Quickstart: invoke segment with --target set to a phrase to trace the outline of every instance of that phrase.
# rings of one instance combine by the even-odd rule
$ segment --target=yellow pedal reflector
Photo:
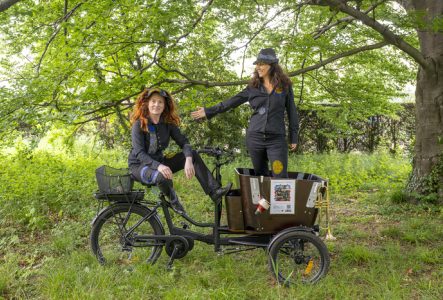
[[[313,264],[313,259],[311,258],[308,263],[304,272],[305,277],[306,276],[310,274],[312,270],[313,266],[314,262]]]

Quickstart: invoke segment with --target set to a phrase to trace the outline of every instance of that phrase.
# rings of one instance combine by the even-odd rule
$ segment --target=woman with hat
[[[128,163],[132,176],[138,181],[145,184],[156,184],[169,199],[173,209],[180,214],[186,214],[172,185],[173,173],[183,169],[186,177],[190,180],[195,174],[203,189],[215,202],[229,190],[230,186],[222,188],[212,175],[197,152],[192,149],[186,136],[182,134],[179,128],[180,120],[172,96],[167,92],[158,88],[153,88],[142,91],[136,100],[131,118],[132,130],[132,148],[129,154]],[[171,138],[182,148],[182,152],[170,158],[163,156],[163,150],[167,148]]]
[[[275,52],[272,48],[261,49],[255,62],[256,67],[252,78],[245,89],[233,97],[214,106],[206,108],[200,107],[190,115],[195,119],[211,118],[248,101],[253,111],[247,131],[246,140],[246,145],[254,167],[255,175],[262,176],[287,177],[288,145],[285,138],[286,134],[284,116],[286,110],[289,123],[288,129],[289,147],[292,151],[296,149],[298,141],[298,118],[291,81],[279,64]],[[271,175],[268,169],[271,162]]]

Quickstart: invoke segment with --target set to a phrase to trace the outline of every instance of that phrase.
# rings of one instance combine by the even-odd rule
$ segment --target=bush
[[[86,208],[89,212],[94,204],[92,194],[97,189],[95,181],[95,169],[106,162],[106,156],[100,158],[89,155],[70,153],[58,153],[43,151],[34,151],[31,155],[23,156],[20,152],[7,156],[0,156],[1,166],[8,166],[0,169],[0,213],[2,222],[13,221],[22,223],[33,229],[38,229],[48,228],[52,222],[63,217],[78,218]],[[121,164],[121,160],[113,163],[114,165]]]
[[[323,154],[291,155],[289,163],[289,170],[299,171],[309,173],[313,173],[329,180],[329,184],[332,192],[338,194],[351,194],[360,191],[370,191],[383,190],[388,192],[403,187],[410,172],[411,168],[410,164],[404,159],[400,157],[396,157],[384,152],[368,154],[353,153],[347,154],[339,153]]]

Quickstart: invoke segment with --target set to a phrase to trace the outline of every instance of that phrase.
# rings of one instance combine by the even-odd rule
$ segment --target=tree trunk
[[[407,187],[408,192],[416,192],[425,194],[436,193],[439,203],[443,205],[443,93],[443,35],[442,31],[433,31],[431,25],[433,20],[440,18],[443,13],[443,1],[436,0],[418,1],[414,0],[412,4],[417,11],[423,11],[427,13],[423,16],[427,28],[422,29],[418,29],[418,34],[420,43],[421,51],[424,56],[431,64],[431,68],[426,70],[420,67],[417,77],[416,96],[416,135],[415,154],[413,166],[413,173]]]
[[[397,149],[398,129],[399,122],[393,119],[389,119],[388,122],[389,130],[389,134],[391,142],[390,149],[389,149],[391,153],[396,153]]]

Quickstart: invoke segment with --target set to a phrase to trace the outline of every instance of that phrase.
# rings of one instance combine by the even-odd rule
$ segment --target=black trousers
[[[199,154],[194,149],[192,152],[193,163],[195,171],[195,175],[201,186],[206,194],[210,194],[221,186],[215,179],[210,171],[207,167]],[[157,184],[161,191],[172,200],[176,199],[177,195],[173,189],[173,184],[172,180],[164,178],[163,175],[156,170],[149,169],[144,174],[145,178],[142,180],[140,172],[146,165],[142,165],[132,170],[133,175],[139,182],[149,181],[154,172],[157,171],[158,173],[153,183]],[[164,157],[161,163],[169,167],[173,173],[175,173],[183,169],[185,165],[186,159],[185,155],[181,152],[169,158]]]
[[[246,143],[249,154],[251,158],[255,173],[258,176],[271,176],[279,178],[287,178],[288,152],[288,146],[284,135],[268,135],[260,133],[248,132],[246,139]],[[269,163],[271,163],[271,172],[269,169]]]

